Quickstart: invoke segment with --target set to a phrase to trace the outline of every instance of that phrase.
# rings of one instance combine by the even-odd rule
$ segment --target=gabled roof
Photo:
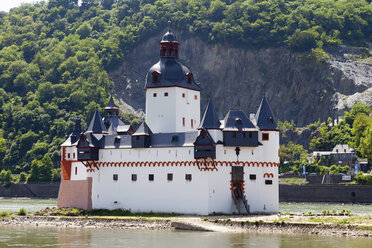
[[[107,107],[105,107],[105,110],[117,110],[119,109],[115,104],[112,96],[112,94],[108,103]]]
[[[258,131],[256,127],[254,125],[249,119],[243,111],[239,110],[230,110],[224,119],[223,124],[223,131]]]
[[[151,130],[148,126],[144,120],[141,124],[133,134],[132,136],[148,135],[152,135],[152,131]]]
[[[107,133],[107,130],[105,126],[102,121],[102,118],[98,110],[96,110],[93,116],[88,128],[86,132],[97,133]]]
[[[258,109],[256,116],[255,115],[256,121],[256,125],[262,130],[277,130],[278,128],[273,114],[266,98],[266,96],[264,96]]]
[[[208,130],[203,129],[200,133],[196,139],[194,143],[195,147],[197,145],[213,145],[217,144],[215,142],[208,131]]]
[[[213,102],[211,98],[210,100],[203,115],[199,129],[203,128],[206,129],[219,129],[221,125],[221,122],[220,122],[216,111]]]

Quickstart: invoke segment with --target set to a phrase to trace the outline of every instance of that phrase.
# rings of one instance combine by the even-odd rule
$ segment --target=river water
[[[210,248],[243,248],[247,247],[252,248],[256,247],[273,248],[368,248],[372,247],[372,238],[362,238],[328,237],[304,235],[288,235],[266,234],[238,233],[191,232],[181,231],[155,231],[133,230],[111,229],[67,228],[19,227],[0,227],[0,247],[95,247],[99,248],[114,247],[137,248]]]
[[[261,234],[245,233],[224,233],[202,232],[170,231],[156,231],[109,229],[79,228],[23,227],[24,226],[0,226],[0,248],[7,247],[57,247],[61,248],[68,247],[112,247],[139,248],[143,247],[160,248],[203,248],[205,247],[222,248],[265,247],[272,248],[372,248],[372,238],[321,237],[323,236],[298,235]],[[352,213],[372,214],[372,205],[357,205],[290,203],[280,203],[280,212],[301,213],[311,211],[314,213],[320,212],[324,209],[333,210],[348,209],[352,209]],[[42,209],[46,207],[52,207],[56,206],[56,199],[48,199],[44,200],[38,199],[14,198],[0,198],[0,211],[5,210],[17,211],[22,207],[29,211],[34,211]]]

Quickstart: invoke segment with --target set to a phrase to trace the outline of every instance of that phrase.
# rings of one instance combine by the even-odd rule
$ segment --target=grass
[[[20,210],[16,213],[20,216],[26,216],[27,214],[27,210],[26,212],[25,208],[23,208],[19,209]]]
[[[173,217],[181,215],[182,214],[171,212],[173,213],[162,213],[148,212],[132,213],[130,210],[122,209],[106,210],[108,209],[96,209],[86,210],[75,208],[67,208],[65,209],[56,209],[44,214],[43,215],[66,216],[88,216],[117,217],[149,217],[147,218],[160,217],[162,218],[167,217]]]
[[[4,211],[0,211],[0,217],[2,218],[11,216],[11,212],[9,211],[8,211],[2,210]]]
[[[292,185],[307,185],[308,183],[305,178],[298,178],[295,177],[291,178],[279,178],[279,184]]]

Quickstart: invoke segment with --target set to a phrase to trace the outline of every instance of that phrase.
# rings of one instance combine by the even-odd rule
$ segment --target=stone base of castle
[[[67,180],[61,179],[61,182],[58,195],[58,208],[68,207],[71,208],[92,209],[92,196],[91,198],[92,191],[92,178],[88,176],[87,180]]]

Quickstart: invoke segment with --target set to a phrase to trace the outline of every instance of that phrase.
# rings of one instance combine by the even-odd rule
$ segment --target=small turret
[[[93,116],[88,128],[86,132],[89,133],[107,133],[107,129],[105,126],[102,121],[102,118],[98,110],[96,110]]]
[[[220,129],[221,123],[219,119],[212,100],[211,98],[210,100],[203,115],[199,129]]]
[[[276,122],[273,114],[267,100],[265,94],[261,102],[255,117],[256,119],[256,124],[260,130],[271,130],[278,131],[277,123]]]

